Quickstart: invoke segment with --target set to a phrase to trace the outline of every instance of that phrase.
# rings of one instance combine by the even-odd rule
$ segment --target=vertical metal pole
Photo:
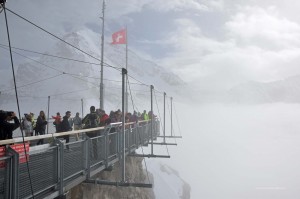
[[[122,134],[123,138],[122,143],[122,182],[125,182],[125,143],[126,145],[125,140],[125,89],[126,81],[125,83],[126,78],[127,70],[123,68],[122,69]]]
[[[48,106],[47,119],[47,135],[49,132],[49,118],[50,104],[50,96],[48,96]]]
[[[171,96],[171,136],[173,136],[173,126],[172,113],[172,102],[173,98]]]
[[[166,111],[165,106],[166,94],[164,91],[164,122],[163,129],[164,127],[163,131],[164,139],[164,143],[166,143],[165,136],[165,118],[166,114],[165,113]]]
[[[81,107],[82,111],[81,109],[82,114],[82,118],[84,118],[84,117],[83,113],[84,115],[83,110],[83,99],[81,99]]]
[[[151,153],[153,156],[153,117],[152,119],[153,115],[153,92],[154,86],[152,85],[150,86],[151,96],[151,115],[152,113],[151,118]]]
[[[104,13],[105,9],[105,0],[103,0],[102,10],[102,14],[103,14],[101,18],[102,20],[102,28],[101,45],[101,63],[100,80],[100,107],[103,111],[104,109],[104,93],[103,88],[104,90],[103,79],[103,65],[104,61],[103,63],[104,55],[104,23],[105,11]]]
[[[127,89],[128,76],[126,75],[125,91],[126,96],[125,101],[125,111],[127,114],[128,110],[128,87]],[[128,44],[127,29],[127,25],[126,28],[126,33],[125,35],[126,39],[125,37],[126,45],[126,72],[128,69]]]

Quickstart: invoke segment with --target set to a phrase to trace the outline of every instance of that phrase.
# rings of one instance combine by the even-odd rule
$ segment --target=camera
[[[12,111],[6,111],[0,110],[0,120],[5,120],[8,116],[12,116],[14,112]]]
[[[7,116],[13,116],[13,113],[15,112],[11,111],[7,111]]]

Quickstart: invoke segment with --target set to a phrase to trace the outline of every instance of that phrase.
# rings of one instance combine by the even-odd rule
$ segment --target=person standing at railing
[[[97,113],[95,112],[95,108],[96,107],[92,106],[90,108],[90,113],[86,115],[82,121],[83,125],[84,125],[84,129],[93,128],[95,128],[99,126],[99,117]],[[87,133],[87,135],[90,137],[96,137],[91,134],[94,134],[95,132],[91,133]]]
[[[158,117],[151,112],[153,111],[149,111],[148,114],[149,120],[152,120],[152,117],[154,119]]]
[[[31,115],[29,114],[23,114],[26,116],[23,118],[22,127],[23,129],[26,137],[31,136],[33,136],[33,126],[31,120]]]
[[[71,131],[72,129],[71,125],[70,127],[69,119],[71,116],[71,112],[69,111],[68,110],[65,114],[65,116],[63,118],[60,129],[62,131],[60,132],[64,132]],[[66,140],[66,143],[69,143],[69,139],[70,135],[63,135],[65,136],[61,136]],[[66,148],[69,149],[69,148],[68,144]]]
[[[117,122],[122,122],[122,113],[120,109],[119,108],[116,112],[116,118]]]
[[[60,114],[61,113],[57,112],[56,116],[51,116],[53,117],[51,118],[56,120],[52,123],[54,124],[56,129],[56,133],[59,132],[60,132],[61,118]]]
[[[82,121],[83,125],[84,125],[83,129],[95,128],[99,126],[99,119],[98,114],[97,114],[94,106],[91,106],[90,109],[90,113],[86,115]],[[92,139],[93,153],[92,153],[94,158],[96,159],[98,158],[97,145],[97,139]],[[97,136],[97,131],[93,131],[91,132],[87,132],[86,134],[89,138],[93,138]]]
[[[79,112],[77,112],[75,117],[73,118],[74,126],[74,130],[80,130],[82,127],[82,118],[79,117]],[[78,142],[79,138],[79,134],[80,133],[76,134],[76,139]]]
[[[31,117],[31,122],[33,127],[33,131],[34,131],[36,126],[36,122],[34,117],[34,113],[30,112],[29,114]]]
[[[37,119],[36,128],[36,135],[43,135],[45,134],[45,130],[46,128],[47,122],[44,111],[40,111],[40,113]],[[42,144],[44,144],[44,140],[42,139],[40,139],[37,143],[37,145]]]
[[[111,123],[111,121],[110,117],[106,114],[105,110],[101,110],[101,112],[100,125],[98,126],[105,126]]]
[[[134,111],[130,118],[130,122],[134,122],[137,123],[139,118],[138,117],[137,113],[134,109]]]
[[[129,120],[129,122],[132,122],[137,123],[139,119],[139,118],[136,111],[134,111]],[[134,124],[130,126],[134,127],[137,126],[135,125],[137,124]]]
[[[115,123],[118,122],[118,118],[117,115],[118,113],[114,111],[111,111],[110,114],[111,123]]]
[[[146,111],[145,109],[141,116],[141,119],[147,121],[149,120],[149,116]]]
[[[20,125],[20,123],[14,112],[9,112],[0,110],[0,140],[11,139],[12,139],[12,137],[13,131],[17,129]],[[13,120],[14,120],[14,123],[11,123],[9,122]]]

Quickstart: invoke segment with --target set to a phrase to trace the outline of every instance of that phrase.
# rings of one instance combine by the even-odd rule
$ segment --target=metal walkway
[[[25,141],[38,140],[42,138],[47,140],[49,144],[35,146],[30,148],[28,154],[28,160],[30,172],[34,194],[34,198],[54,198],[64,194],[67,191],[86,180],[90,180],[94,175],[114,164],[122,158],[123,146],[123,136],[121,128],[122,123],[115,123],[104,128],[102,127],[91,129],[50,134],[30,137],[25,137]],[[24,161],[24,154],[20,154],[9,144],[20,143],[22,139],[18,138],[16,139],[0,141],[0,145],[6,145],[5,156],[0,158],[0,198],[25,199],[32,198],[29,176],[27,170],[27,165]],[[159,134],[159,121],[154,121],[154,128],[152,137],[151,135],[151,122],[141,122],[137,124],[126,125],[125,137],[126,147],[126,155],[131,153],[141,146],[150,144]],[[66,143],[58,137],[64,135],[69,135],[71,136],[77,133],[82,134],[82,139],[78,141],[71,139],[70,143]]]

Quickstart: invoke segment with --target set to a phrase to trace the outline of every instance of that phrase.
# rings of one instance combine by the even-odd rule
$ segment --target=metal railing
[[[44,135],[30,137],[26,137],[24,141],[29,141],[43,139],[47,139],[51,143],[42,149],[30,150],[35,147],[31,147],[28,153],[28,161],[33,191],[34,192],[34,198],[54,198],[64,193],[73,187],[92,177],[96,174],[112,165],[120,159],[123,147],[122,144],[123,135],[121,132],[121,123],[116,123],[104,127]],[[10,198],[15,199],[20,198],[25,199],[33,197],[32,195],[29,176],[27,169],[26,161],[20,159],[24,154],[20,154],[13,149],[11,145],[6,145],[6,149],[5,156],[0,158],[0,198]],[[150,144],[151,136],[150,128],[151,122],[140,122],[138,123],[130,123],[126,124],[125,141],[126,141],[125,148],[126,154],[133,153],[139,146]],[[83,132],[82,139],[77,141],[72,139],[69,143],[65,143],[60,137],[64,135],[72,135]],[[152,139],[155,139],[159,134],[159,121],[154,121],[154,134]],[[0,145],[17,143],[21,140],[17,137],[16,139],[0,141]]]

